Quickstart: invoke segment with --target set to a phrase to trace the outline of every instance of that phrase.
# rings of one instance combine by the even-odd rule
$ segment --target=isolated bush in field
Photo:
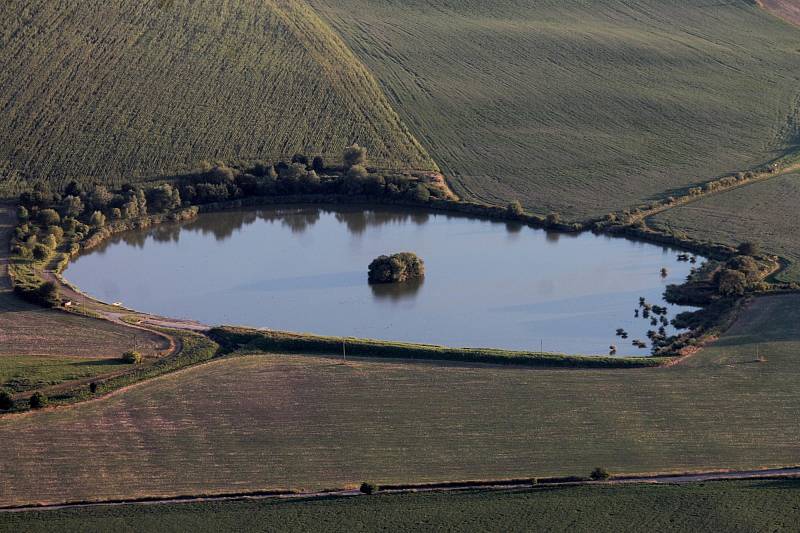
[[[45,245],[40,243],[38,243],[33,246],[32,254],[35,261],[43,261],[49,258],[51,251],[52,250]]]
[[[41,225],[46,226],[58,224],[60,223],[61,219],[60,215],[53,209],[47,208],[39,211],[37,218]]]
[[[512,216],[520,216],[524,214],[523,208],[521,204],[518,200],[516,200],[510,203],[509,203],[506,209],[507,213]]]
[[[13,400],[9,393],[3,390],[4,391],[0,391],[0,410],[8,410],[12,408],[14,404]]]
[[[21,205],[17,207],[17,212],[16,210],[17,217],[20,222],[24,222],[28,220],[30,215],[28,209],[24,206]]]
[[[90,225],[94,227],[99,228],[104,226],[106,222],[106,217],[99,211],[94,211],[90,218]]]
[[[122,362],[129,364],[140,364],[144,358],[140,352],[133,350],[125,352],[122,356]]]
[[[364,494],[369,495],[373,494],[377,489],[377,487],[374,483],[363,482],[360,486],[359,491]]]
[[[590,474],[590,479],[595,481],[599,481],[609,479],[610,475],[607,470],[601,467],[596,467]]]
[[[94,394],[97,392],[98,386],[96,382],[91,382],[89,386],[90,391],[93,395]]]
[[[345,166],[349,168],[358,165],[366,165],[367,161],[367,152],[366,148],[361,147],[357,144],[353,144],[345,149],[343,156]]]
[[[41,393],[37,391],[30,398],[30,407],[33,409],[37,409],[45,407],[47,405],[48,401],[47,397]]]
[[[404,282],[413,279],[419,279],[425,276],[424,263],[416,254],[408,252],[403,252],[389,256],[384,255],[380,256],[371,262],[368,269],[368,279],[369,283],[391,283]]]
[[[737,248],[739,254],[751,256],[758,255],[760,252],[759,246],[753,242],[742,242]]]
[[[718,288],[719,294],[726,296],[739,296],[744,294],[747,286],[746,276],[741,272],[735,270],[725,269],[716,274],[715,278]]]
[[[317,172],[317,173],[321,173],[325,171],[326,167],[324,159],[322,156],[317,156],[313,158],[312,166],[313,170]]]

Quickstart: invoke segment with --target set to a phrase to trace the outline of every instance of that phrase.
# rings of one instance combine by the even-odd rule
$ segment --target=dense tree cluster
[[[368,277],[369,283],[396,283],[424,277],[424,263],[416,254],[408,252],[404,252],[388,256],[382,255],[372,261],[369,266],[368,271]]]
[[[219,202],[255,196],[276,196],[310,194],[325,194],[362,195],[403,199],[419,202],[426,202],[433,198],[445,198],[446,192],[435,183],[427,183],[409,174],[393,172],[380,172],[369,167],[366,150],[354,144],[345,150],[343,156],[344,166],[328,167],[321,156],[314,157],[309,163],[309,157],[298,153],[288,162],[280,161],[275,163],[261,162],[248,167],[236,168],[220,163],[214,165],[206,164],[196,172],[182,177],[177,185],[182,199],[189,204],[202,204]]]

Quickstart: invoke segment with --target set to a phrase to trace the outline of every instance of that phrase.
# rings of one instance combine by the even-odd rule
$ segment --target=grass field
[[[122,363],[119,358],[115,359],[76,359],[59,356],[6,356],[0,357],[0,387],[11,392],[19,392],[80,379],[87,378],[101,374],[124,370],[132,366]]]
[[[766,480],[719,482],[680,486],[591,486],[552,488],[519,491],[411,494],[285,502],[271,500],[116,506],[112,507],[7,513],[0,515],[0,531],[16,532],[79,531],[130,532],[149,531],[317,531],[340,532],[389,530],[396,531],[601,531],[722,531],[737,532],[794,530],[800,515],[797,503],[800,480]]]
[[[64,409],[0,418],[0,437],[5,443],[4,479],[0,491],[0,504],[241,491],[268,488],[325,488],[363,481],[392,482],[583,474],[599,464],[616,473],[700,469],[766,467],[796,463],[800,431],[795,420],[800,404],[796,386],[800,369],[795,363],[800,342],[800,295],[756,299],[747,312],[717,344],[679,366],[660,369],[608,370],[565,370],[477,367],[437,364],[333,360],[313,357],[256,355],[224,359],[153,380],[107,398]],[[47,442],[47,462],[39,449],[25,443]],[[755,363],[756,342],[767,363]]]
[[[650,219],[648,223],[657,228],[686,231],[693,238],[708,239],[726,244],[734,245],[747,240],[760,243],[765,251],[784,257],[792,263],[777,278],[787,281],[800,281],[800,235],[797,230],[797,207],[800,203],[800,173],[777,177],[766,181],[708,197],[684,206],[666,211]]]
[[[600,215],[654,198],[660,198],[686,186],[772,159],[797,145],[798,80],[800,76],[800,31],[743,0],[704,1],[692,0],[601,0],[590,2],[563,0],[482,2],[475,0],[310,0],[379,79],[396,110],[452,179],[454,190],[464,198],[503,203],[516,198],[536,212],[558,211],[570,218]]]
[[[301,151],[320,153],[338,159],[345,145],[356,141],[368,147],[373,161],[384,166],[430,168],[434,164],[399,120],[373,78],[331,29],[302,0],[144,1],[133,4],[119,0],[92,0],[64,2],[10,0],[0,5],[0,108],[3,114],[0,144],[0,192],[13,192],[25,175],[46,178],[59,185],[69,178],[88,176],[111,182],[190,169],[203,160],[271,159]]]

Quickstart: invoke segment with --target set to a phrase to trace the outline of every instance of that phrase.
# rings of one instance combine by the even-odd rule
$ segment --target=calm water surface
[[[610,344],[617,345],[619,354],[649,354],[631,345],[632,339],[646,340],[651,321],[633,317],[640,295],[661,306],[665,285],[683,281],[692,265],[677,262],[677,251],[643,243],[586,234],[575,236],[556,235],[525,227],[456,216],[387,208],[365,210],[353,207],[322,208],[293,206],[200,215],[196,221],[123,234],[73,262],[64,276],[94,297],[166,316],[195,319],[208,324],[234,324],[293,331],[464,346],[526,349],[606,355]],[[412,250],[425,260],[426,277],[423,283],[388,286],[369,286],[366,266],[378,255]],[[630,332],[627,341],[614,336],[618,327]],[[684,309],[670,305],[669,319]],[[663,266],[669,270],[666,279],[659,273]]]

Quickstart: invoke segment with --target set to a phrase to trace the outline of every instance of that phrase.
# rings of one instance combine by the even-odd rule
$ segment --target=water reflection
[[[69,266],[65,277],[95,296],[159,314],[196,319],[209,324],[227,323],[286,330],[450,345],[537,349],[542,342],[548,350],[607,355],[610,344],[619,346],[618,355],[650,353],[631,344],[661,326],[632,312],[640,295],[653,304],[664,305],[662,297],[666,284],[682,282],[692,265],[677,261],[677,252],[650,244],[589,234],[557,234],[510,223],[389,207],[365,209],[353,206],[331,207],[297,205],[203,214],[197,220],[120,234]],[[426,280],[390,285],[368,285],[366,269],[375,256],[412,250],[426,262]],[[630,337],[620,339],[614,332],[621,327]],[[669,318],[683,309],[670,306]]]
[[[384,300],[394,302],[413,299],[424,285],[424,279],[413,279],[403,283],[387,284],[369,284],[373,295],[377,300]]]

